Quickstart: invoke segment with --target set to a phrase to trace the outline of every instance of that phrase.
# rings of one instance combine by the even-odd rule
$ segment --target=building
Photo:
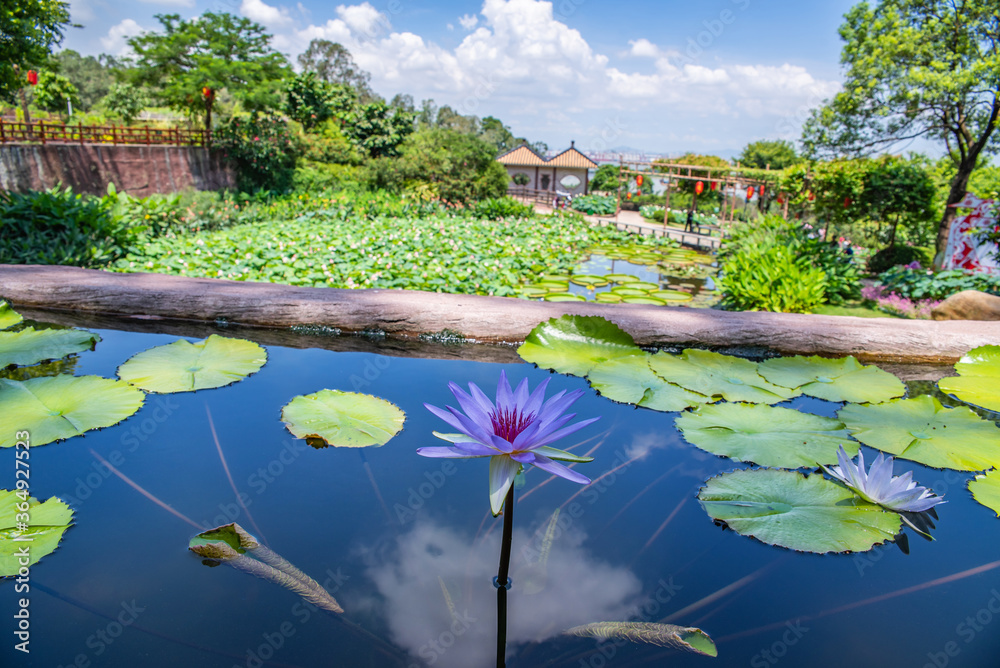
[[[499,156],[496,160],[504,165],[511,179],[512,187],[523,188],[530,190],[558,192],[573,195],[582,195],[587,193],[589,184],[589,170],[596,169],[599,165],[575,148],[573,141],[570,148],[551,158],[545,159],[526,145],[522,145]]]

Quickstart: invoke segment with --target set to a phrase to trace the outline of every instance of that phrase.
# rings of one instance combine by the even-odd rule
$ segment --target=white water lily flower
[[[896,512],[923,512],[945,501],[926,488],[917,485],[912,479],[912,472],[908,471],[900,476],[892,476],[894,457],[886,457],[880,452],[866,474],[863,452],[859,451],[857,464],[851,461],[842,445],[838,452],[839,467],[828,468],[820,463],[824,471],[846,485],[866,501]]]

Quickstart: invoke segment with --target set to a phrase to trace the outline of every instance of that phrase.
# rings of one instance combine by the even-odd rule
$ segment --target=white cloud
[[[474,29],[477,25],[479,20],[477,16],[470,14],[466,14],[459,18],[459,22],[464,29],[469,30]]]
[[[195,5],[194,0],[140,0],[140,2],[147,4],[151,4],[171,6],[182,7],[191,7]]]
[[[635,57],[656,58],[660,56],[660,51],[657,46],[645,38],[642,38],[634,41],[630,40],[630,49],[629,54]]]
[[[122,21],[111,28],[105,37],[99,38],[105,52],[113,55],[120,56],[127,55],[131,52],[131,48],[127,45],[127,39],[137,35],[145,31],[135,20],[128,18]]]
[[[290,24],[292,20],[287,9],[283,7],[277,7],[266,4],[263,0],[242,0],[240,7],[240,12],[243,16],[266,26],[272,27],[276,27]]]

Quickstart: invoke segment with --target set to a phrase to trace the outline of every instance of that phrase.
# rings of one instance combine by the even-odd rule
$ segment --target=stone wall
[[[124,191],[141,198],[154,193],[172,193],[187,189],[214,190],[234,186],[234,176],[219,153],[198,147],[172,146],[120,146],[97,144],[8,145],[0,145],[0,188],[7,191],[42,190],[58,185],[71,186],[75,192],[105,194],[108,183],[114,183],[119,192]]]

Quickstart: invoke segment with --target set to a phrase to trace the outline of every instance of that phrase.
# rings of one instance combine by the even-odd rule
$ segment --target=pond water
[[[601,420],[561,444],[596,460],[577,468],[596,481],[585,488],[531,469],[517,495],[509,606],[509,666],[862,666],[935,666],[996,667],[1000,661],[1000,525],[992,512],[974,502],[964,487],[970,474],[936,471],[907,461],[896,464],[945,497],[933,543],[910,534],[909,555],[892,543],[865,554],[816,556],[771,547],[715,526],[694,498],[705,478],[743,466],[688,446],[673,426],[675,415],[615,404],[597,395],[583,379],[551,374],[528,365],[410,358],[272,346],[264,369],[229,388],[149,397],[140,412],[118,426],[31,450],[31,493],[38,498],[61,497],[74,507],[74,523],[58,549],[31,568],[31,654],[16,652],[8,630],[0,652],[3,666],[223,666],[435,666],[473,668],[492,665],[496,628],[495,587],[501,520],[490,517],[486,460],[433,460],[415,455],[444,425],[421,404],[454,404],[447,382],[474,382],[491,393],[502,368],[514,381],[551,379],[551,389],[585,389],[574,409],[580,418],[601,415]],[[326,388],[369,393],[393,402],[406,412],[405,429],[382,448],[317,450],[288,434],[278,415],[292,397]],[[207,529],[234,520],[326,587],[347,611],[340,616],[312,609],[291,591],[225,566],[209,567],[186,549],[197,528],[149,500],[103,466],[97,456],[193,523]],[[560,634],[576,624],[626,619],[701,627],[717,641],[718,659],[652,646],[605,643]],[[81,354],[74,373],[111,376],[130,355],[178,337],[102,329],[96,351]],[[831,417],[841,405],[801,397],[784,404]],[[8,619],[21,595],[10,579],[0,582],[0,608]],[[14,451],[0,451],[3,480],[13,481]],[[229,471],[248,513],[240,507],[213,438],[213,424]],[[557,508],[556,528],[546,549],[544,536]]]
[[[704,262],[695,265],[698,269],[693,276],[673,275],[680,273],[681,265],[676,266],[675,271],[653,265],[639,264],[626,260],[609,258],[595,253],[574,270],[574,274],[581,274],[601,276],[619,274],[635,276],[639,281],[658,284],[660,290],[669,290],[687,293],[693,297],[690,301],[672,303],[672,305],[680,305],[698,308],[708,308],[720,301],[714,280],[715,270],[708,267],[714,260],[708,256],[701,256]],[[582,295],[593,301],[597,293],[612,291],[613,285],[596,288],[589,288],[570,283],[570,293]],[[689,268],[693,265],[683,265]]]

